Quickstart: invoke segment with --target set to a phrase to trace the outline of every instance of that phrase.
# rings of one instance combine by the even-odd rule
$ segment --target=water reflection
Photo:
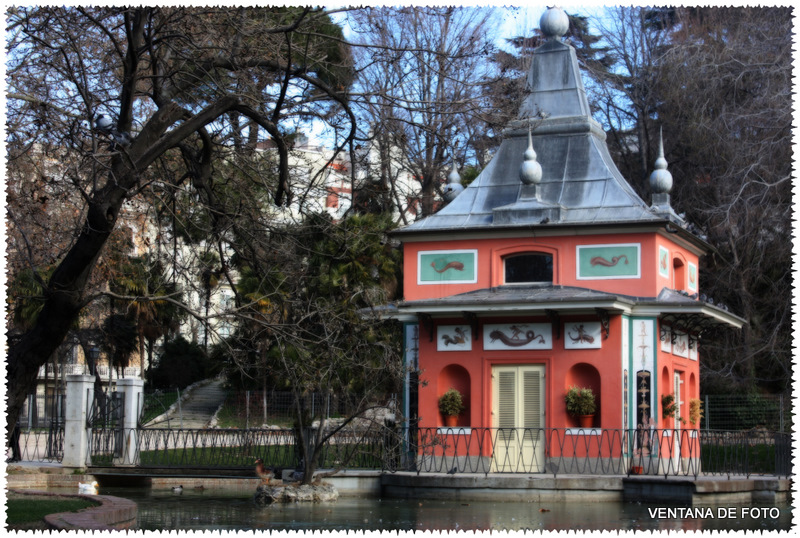
[[[779,504],[778,517],[751,518],[747,517],[719,518],[717,508],[712,509],[714,517],[657,518],[652,512],[659,506],[627,503],[556,503],[464,502],[431,500],[413,501],[382,499],[342,498],[334,503],[302,503],[274,505],[264,508],[255,507],[249,494],[221,495],[217,493],[188,491],[179,496],[172,493],[130,488],[104,488],[103,493],[133,499],[139,506],[138,526],[143,530],[183,529],[258,530],[452,530],[663,530],[788,530],[791,526],[791,506]],[[741,514],[741,507],[735,506],[735,514]]]

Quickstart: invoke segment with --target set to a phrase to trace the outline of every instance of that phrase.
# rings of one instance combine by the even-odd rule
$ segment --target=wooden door
[[[505,365],[492,367],[492,425],[495,429],[494,433],[493,472],[544,472],[545,417],[544,396],[544,377],[545,369],[543,365]]]

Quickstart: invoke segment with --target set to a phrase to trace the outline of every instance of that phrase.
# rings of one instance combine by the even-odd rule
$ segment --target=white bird
[[[91,483],[84,483],[78,482],[79,493],[96,494],[98,493],[98,484],[95,480]]]
[[[172,489],[173,493],[180,494],[181,494],[183,490],[183,486],[181,485],[177,486],[174,486]]]

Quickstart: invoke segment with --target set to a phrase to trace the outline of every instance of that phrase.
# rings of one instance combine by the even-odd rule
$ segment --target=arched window
[[[674,258],[673,263],[673,289],[678,290],[686,290],[686,269],[683,261],[678,258]]]
[[[549,254],[538,252],[528,252],[524,253],[511,255],[504,258],[504,275],[506,284],[525,283],[552,283],[553,279],[553,257]]]

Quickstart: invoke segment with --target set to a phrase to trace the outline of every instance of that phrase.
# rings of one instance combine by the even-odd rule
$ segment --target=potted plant
[[[698,425],[703,416],[702,401],[696,398],[689,399],[689,420],[692,425]]]
[[[441,396],[438,401],[439,410],[445,418],[445,425],[449,427],[456,426],[457,418],[464,410],[463,398],[460,392],[454,388],[451,388]]]
[[[661,396],[662,414],[662,418],[665,419],[671,417],[675,417],[677,409],[677,405],[675,402],[675,398],[673,394],[665,394]]]
[[[596,411],[596,405],[595,396],[591,388],[585,388],[573,386],[566,392],[565,401],[568,415],[578,417],[581,427],[591,427],[593,422],[593,418]]]

